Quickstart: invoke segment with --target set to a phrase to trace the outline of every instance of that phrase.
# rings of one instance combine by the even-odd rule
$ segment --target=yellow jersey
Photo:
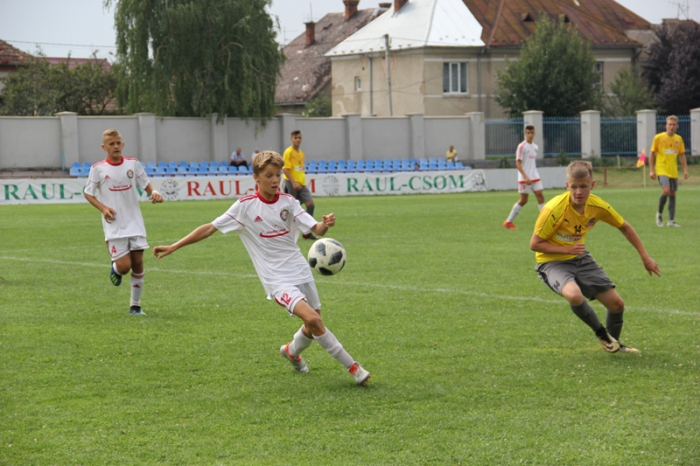
[[[295,150],[292,145],[285,150],[283,156],[284,164],[283,168],[289,170],[293,179],[303,186],[305,186],[305,160],[304,152],[300,150]],[[285,174],[283,179],[288,180],[288,178]]]
[[[624,224],[624,219],[606,202],[597,196],[590,194],[585,206],[583,214],[579,214],[570,203],[570,195],[568,191],[551,199],[542,209],[537,219],[534,232],[541,238],[552,244],[562,246],[570,246],[576,243],[583,243],[586,235],[595,225],[599,220],[618,228]],[[536,263],[574,259],[576,255],[536,252]]]
[[[655,155],[655,168],[657,176],[662,175],[672,178],[678,178],[678,168],[677,157],[681,154],[685,154],[685,148],[683,140],[681,136],[677,134],[669,136],[664,132],[656,135],[651,146],[651,150]]]

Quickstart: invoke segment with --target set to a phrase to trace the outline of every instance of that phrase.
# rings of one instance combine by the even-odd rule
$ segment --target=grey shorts
[[[284,191],[289,194],[295,197],[301,203],[306,204],[310,202],[313,202],[313,198],[310,192],[306,186],[303,186],[301,190],[298,191],[294,189],[292,182],[288,180],[284,180]]]
[[[674,192],[678,190],[678,178],[670,178],[667,176],[663,175],[659,175],[657,178],[659,183],[662,188],[666,187],[670,189],[670,191]]]
[[[590,300],[595,299],[595,295],[616,287],[604,271],[588,252],[586,253],[573,259],[564,261],[555,261],[538,264],[536,270],[541,280],[551,289],[555,292],[560,295],[563,288],[569,281],[575,281],[584,296]]]

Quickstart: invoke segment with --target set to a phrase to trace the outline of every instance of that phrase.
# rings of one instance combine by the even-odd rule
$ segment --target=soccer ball
[[[311,247],[308,253],[308,262],[312,270],[323,275],[334,275],[341,271],[345,264],[346,258],[346,252],[341,243],[336,240],[329,238],[323,238],[316,241]]]

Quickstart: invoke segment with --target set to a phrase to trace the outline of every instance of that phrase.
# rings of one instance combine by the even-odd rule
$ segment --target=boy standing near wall
[[[672,115],[666,118],[666,131],[656,135],[652,143],[650,159],[650,179],[657,178],[662,190],[656,215],[656,222],[659,227],[663,227],[663,211],[667,198],[669,203],[669,214],[668,227],[681,227],[675,222],[676,192],[678,188],[678,172],[677,159],[680,158],[686,180],[689,176],[684,143],[682,137],[676,133],[678,126],[678,120],[676,116]]]
[[[525,129],[525,140],[519,144],[516,153],[516,167],[518,171],[518,190],[520,194],[520,198],[514,205],[509,215],[503,224],[504,227],[513,230],[517,229],[513,222],[521,209],[528,201],[528,191],[533,191],[537,199],[539,211],[541,211],[544,205],[543,186],[536,165],[538,146],[534,144],[535,130],[534,126],[528,125]]]
[[[312,216],[314,212],[314,204],[312,195],[306,185],[305,176],[305,158],[304,153],[300,148],[302,137],[300,130],[295,130],[291,132],[291,141],[292,145],[286,149],[283,155],[284,165],[283,169],[284,177],[284,192],[290,194],[305,206],[307,213]],[[302,235],[304,239],[316,240],[317,238],[310,232]]]
[[[102,135],[102,148],[107,154],[106,159],[91,166],[84,194],[87,201],[101,212],[105,239],[112,261],[110,269],[110,279],[113,285],[120,286],[123,276],[131,271],[131,290],[130,313],[136,315],[145,315],[139,304],[144,282],[143,250],[149,247],[146,241],[146,231],[139,204],[137,186],[148,193],[152,203],[161,203],[164,199],[151,185],[143,167],[136,158],[121,156],[124,145],[120,132],[115,129],[108,129]]]

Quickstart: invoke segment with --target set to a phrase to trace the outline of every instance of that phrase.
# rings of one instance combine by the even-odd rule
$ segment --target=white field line
[[[563,304],[561,299],[545,299],[537,297],[499,295],[460,289],[418,287],[406,285],[391,285],[371,283],[362,283],[334,280],[325,282],[332,285],[359,287],[370,287],[413,292],[418,293],[446,293],[478,297],[489,299],[501,299],[515,301],[522,301],[537,302],[549,304]],[[225,272],[196,271],[192,270],[164,269],[153,267],[148,267],[148,272],[157,272],[190,275],[206,275],[239,278],[259,278],[254,274],[237,274]],[[51,259],[12,257],[8,256],[0,256],[0,260],[46,263],[61,265],[102,268],[108,267],[103,263],[98,264],[82,262],[66,261]],[[661,312],[668,314],[700,316],[700,311],[692,311],[635,306],[634,311]]]

